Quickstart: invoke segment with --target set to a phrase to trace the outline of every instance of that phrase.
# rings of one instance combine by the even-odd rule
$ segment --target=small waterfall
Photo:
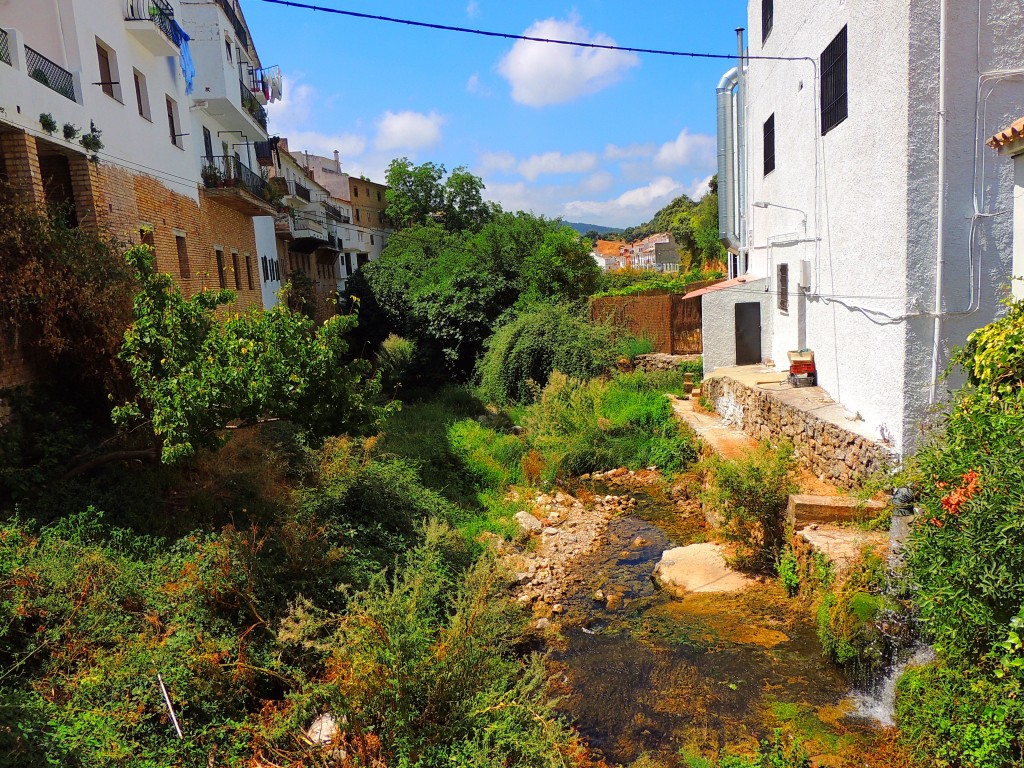
[[[855,691],[849,697],[854,706],[852,717],[875,721],[884,727],[891,727],[895,725],[895,693],[898,680],[908,668],[925,665],[935,660],[935,652],[930,646],[920,645],[915,647],[904,661],[894,666],[886,676],[866,691]]]

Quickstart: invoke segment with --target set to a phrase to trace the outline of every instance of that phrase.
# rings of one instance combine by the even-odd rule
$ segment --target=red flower
[[[963,485],[954,489],[947,495],[941,499],[941,505],[946,512],[955,516],[959,514],[961,506],[975,496],[979,488],[979,475],[976,470],[972,470],[962,475]],[[937,485],[943,486],[946,484],[939,484]]]

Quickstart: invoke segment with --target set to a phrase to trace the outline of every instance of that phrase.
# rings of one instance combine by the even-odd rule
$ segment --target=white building
[[[1014,158],[1013,246],[1011,288],[1013,298],[1019,301],[1024,299],[1024,116],[989,139],[988,144],[1002,155]]]
[[[1024,21],[1017,0],[981,0],[979,4],[954,4],[944,0],[790,0],[750,0],[748,11],[751,38],[745,66],[724,76],[719,88],[719,182],[722,237],[730,251],[730,274],[764,279],[759,288],[745,283],[716,296],[716,309],[704,311],[705,339],[711,323],[736,331],[736,304],[768,304],[770,317],[760,317],[761,358],[785,370],[788,351],[809,348],[815,353],[819,385],[881,439],[903,452],[913,446],[931,404],[943,398],[942,376],[951,348],[997,314],[1009,277],[1013,163],[992,157],[984,141],[1024,111]],[[707,345],[705,368],[736,364],[736,360]]]
[[[678,247],[670,233],[657,233],[630,244],[631,264],[634,269],[662,272],[678,272],[680,268],[680,257]]]

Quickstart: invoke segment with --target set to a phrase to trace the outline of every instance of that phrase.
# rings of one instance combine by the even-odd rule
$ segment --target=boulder
[[[514,518],[523,532],[530,534],[539,533],[543,528],[543,524],[536,517],[525,511],[520,511],[515,514]]]
[[[687,593],[725,593],[742,591],[756,583],[754,580],[730,568],[726,563],[721,545],[711,543],[701,543],[665,551],[653,572],[653,578],[658,585],[676,596],[681,596]]]

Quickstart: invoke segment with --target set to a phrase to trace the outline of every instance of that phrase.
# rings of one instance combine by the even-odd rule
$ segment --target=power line
[[[345,10],[289,0],[262,0],[267,3],[307,10],[317,11],[367,20],[378,21],[423,28],[511,40],[533,42],[584,48],[674,57],[720,60],[735,60],[739,58],[738,53],[722,54],[652,49],[538,37],[509,33],[482,30],[478,29],[391,17]],[[792,61],[815,61],[808,57],[748,56],[742,57],[747,60]]]

